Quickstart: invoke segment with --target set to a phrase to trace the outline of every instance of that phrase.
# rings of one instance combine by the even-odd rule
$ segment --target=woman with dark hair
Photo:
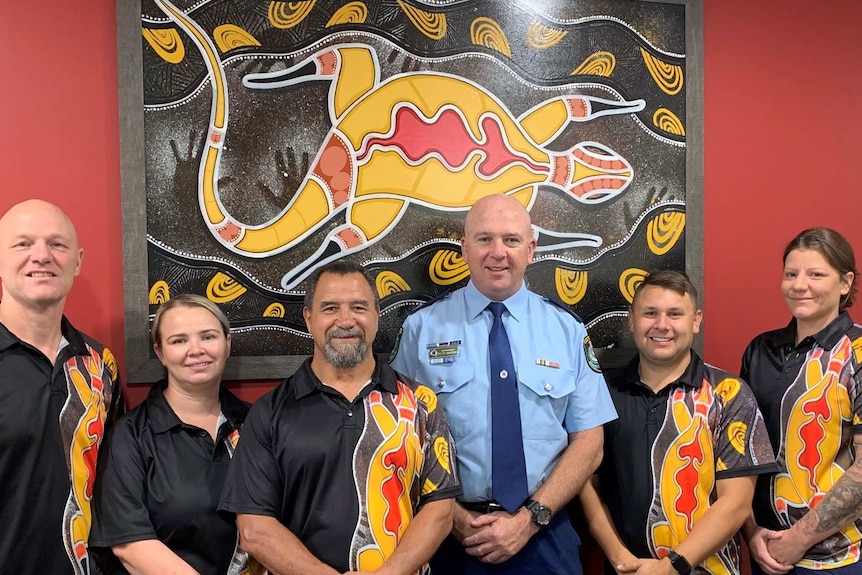
[[[215,575],[242,573],[246,555],[237,549],[237,531],[233,517],[216,513],[223,482],[249,406],[219,385],[232,342],[228,322],[221,310],[204,296],[179,294],[160,307],[153,321],[152,336],[155,353],[166,369],[167,379],[153,385],[146,401],[117,421],[109,438],[107,456],[100,463],[95,494],[91,548],[111,548],[108,573]]]
[[[788,244],[784,252],[784,269],[781,289],[792,317],[788,326],[756,336],[743,355],[741,377],[748,381],[759,402],[780,470],[774,476],[761,476],[755,492],[753,515],[742,529],[751,550],[753,572],[771,575],[827,570],[834,575],[862,574],[862,565],[859,561],[862,532],[862,461],[855,456],[862,443],[862,326],[855,325],[846,309],[853,304],[858,274],[852,247],[840,233],[827,228],[815,228],[803,231]]]

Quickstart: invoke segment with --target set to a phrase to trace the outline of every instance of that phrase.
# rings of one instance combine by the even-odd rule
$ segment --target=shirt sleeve
[[[275,454],[272,426],[272,393],[257,401],[251,408],[243,426],[240,438],[225,481],[219,505],[219,510],[240,514],[262,515],[278,518],[280,514],[283,495],[283,481]]]
[[[394,358],[390,361],[391,367],[397,371],[415,379],[418,375],[418,367],[414,359],[417,350],[418,332],[414,318],[412,315],[406,318],[400,330],[399,336]]]
[[[147,506],[147,481],[150,458],[144,455],[142,443],[135,429],[135,421],[130,417],[117,422],[108,437],[106,451],[101,457],[94,496],[93,517],[89,543],[91,547],[108,547],[136,541],[157,539]]]
[[[716,479],[770,473],[777,470],[774,455],[762,415],[758,408],[754,394],[745,382],[733,377],[726,377],[716,385],[715,392],[723,404],[719,426],[716,432]]]
[[[854,352],[849,360],[851,371],[850,375],[851,379],[849,383],[852,388],[848,390],[851,395],[853,403],[853,426],[852,431],[854,435],[862,434],[862,367],[856,359],[857,356],[855,350],[862,349],[862,337],[852,340],[852,347]]]
[[[742,380],[747,382],[750,381],[750,371],[751,361],[754,351],[755,342],[752,340],[746,348],[743,354],[739,375]]]
[[[125,412],[125,404],[122,392],[122,388],[116,361],[112,353],[108,348],[103,348],[102,355],[104,365],[105,381],[109,382],[110,388],[110,399],[106,407],[107,412],[106,428],[110,428]]]
[[[427,415],[426,424],[426,442],[424,450],[424,457],[420,480],[421,490],[420,505],[436,500],[455,497],[461,494],[461,486],[457,474],[455,445],[443,409],[438,407],[434,393],[429,389],[426,395],[429,406],[424,403]]]
[[[576,387],[569,400],[564,423],[567,432],[572,433],[598,427],[617,418],[617,413],[605,381],[600,371],[592,367],[595,362],[591,343],[583,325],[577,324],[574,337],[575,341],[572,352],[574,358],[573,363]]]

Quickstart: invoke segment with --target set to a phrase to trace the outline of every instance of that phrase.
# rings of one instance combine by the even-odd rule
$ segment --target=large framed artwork
[[[313,350],[301,315],[306,277],[319,266],[342,257],[364,264],[372,275],[382,306],[375,352],[390,354],[405,316],[418,305],[469,281],[459,242],[467,209],[479,198],[500,192],[518,199],[531,214],[538,251],[525,276],[530,289],[569,307],[583,319],[602,363],[616,363],[633,353],[625,317],[634,287],[650,268],[684,269],[702,287],[702,8],[699,0],[352,0],[117,0],[118,13],[127,375],[129,382],[153,382],[162,372],[149,343],[149,326],[157,306],[179,292],[201,293],[220,305],[232,322],[233,346],[226,379],[284,378]]]

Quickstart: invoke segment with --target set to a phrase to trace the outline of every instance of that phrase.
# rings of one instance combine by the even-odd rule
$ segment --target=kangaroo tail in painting
[[[600,247],[603,243],[601,237],[592,234],[574,233],[564,233],[552,231],[533,225],[533,234],[536,240],[536,251],[541,252],[552,251],[571,248],[592,247]]]
[[[636,113],[644,109],[645,105],[645,101],[641,99],[630,101],[624,101],[610,100],[587,96],[572,96],[564,98],[569,109],[569,113],[571,121],[580,122],[589,121],[602,116]]]

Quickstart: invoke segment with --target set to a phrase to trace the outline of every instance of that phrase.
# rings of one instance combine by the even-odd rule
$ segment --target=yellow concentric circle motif
[[[294,27],[303,21],[311,11],[316,1],[317,0],[305,0],[303,1],[294,2],[274,1],[270,2],[268,9],[268,17],[271,24],[275,27],[281,29],[289,29]]]
[[[162,59],[171,64],[178,64],[185,58],[185,49],[180,36],[176,29],[158,29],[142,28],[142,35],[147,42]]]
[[[569,270],[558,267],[555,270],[555,281],[557,292],[562,302],[570,305],[578,303],[582,299],[586,292],[587,286],[587,271],[581,271]]]
[[[551,48],[557,44],[566,36],[568,32],[547,26],[538,22],[532,22],[528,28],[526,37],[529,46],[536,49],[541,50]]]
[[[405,13],[409,19],[419,31],[432,40],[440,40],[447,34],[447,20],[445,14],[428,12],[420,9],[402,0],[397,0],[398,4]]]
[[[280,303],[276,302],[271,304],[264,310],[263,317],[282,318],[285,316],[285,307]]]
[[[216,27],[213,33],[214,39],[219,49],[224,53],[232,49],[250,46],[261,46],[260,42],[244,29],[232,24],[224,24]]]
[[[392,271],[387,270],[379,273],[375,280],[378,297],[382,299],[392,294],[407,291],[411,289],[408,283],[398,274]]]
[[[657,255],[664,255],[673,248],[683,233],[685,226],[685,214],[682,212],[665,212],[655,217],[648,223],[647,230],[647,241],[650,251]]]
[[[102,354],[102,360],[105,365],[109,370],[113,378],[116,378],[118,374],[118,368],[116,360],[112,352],[108,348],[104,348]]]
[[[207,287],[207,297],[212,301],[216,303],[227,303],[243,295],[248,290],[246,288],[222,272],[218,272],[210,281]]]
[[[436,284],[441,285],[451,285],[457,283],[469,276],[469,269],[460,254],[453,250],[439,250],[433,257],[429,265],[429,272],[431,280]]]
[[[433,447],[434,452],[439,464],[447,473],[451,473],[449,462],[450,458],[449,455],[449,445],[447,440],[442,437],[437,437],[434,442]]]
[[[500,26],[492,19],[485,17],[480,17],[473,20],[471,24],[471,40],[473,44],[486,47],[497,51],[511,58],[511,49],[505,34]]]
[[[362,2],[358,1],[354,1],[348,3],[337,10],[325,25],[328,28],[334,26],[345,24],[359,24],[366,22],[368,15],[368,11],[367,6]]]
[[[148,298],[149,305],[160,305],[170,300],[170,290],[168,285],[165,281],[161,280],[154,283],[149,291]]]
[[[635,291],[637,287],[644,279],[648,274],[646,271],[638,268],[629,268],[620,275],[619,282],[619,288],[621,293],[629,303],[632,303]]]
[[[592,54],[583,61],[570,75],[591,75],[608,77],[613,73],[616,63],[616,58],[612,53],[604,51],[599,51]]]
[[[423,385],[421,385],[416,388],[415,395],[417,399],[425,404],[429,414],[434,412],[436,410],[438,401],[435,393],[431,389]]]
[[[729,442],[738,453],[745,456],[746,450],[746,443],[747,425],[743,422],[737,421],[729,424],[727,432]]]
[[[652,55],[644,49],[640,48],[641,53],[647,68],[650,74],[660,89],[669,95],[674,95],[680,92],[683,86],[683,72],[680,66],[675,65],[664,62]]]
[[[672,112],[666,108],[658,108],[653,115],[653,122],[655,126],[664,131],[679,136],[685,136],[685,131],[682,121]]]
[[[722,398],[723,403],[727,404],[737,396],[741,389],[741,384],[739,380],[733,377],[729,377],[722,380],[715,388],[715,393]]]

